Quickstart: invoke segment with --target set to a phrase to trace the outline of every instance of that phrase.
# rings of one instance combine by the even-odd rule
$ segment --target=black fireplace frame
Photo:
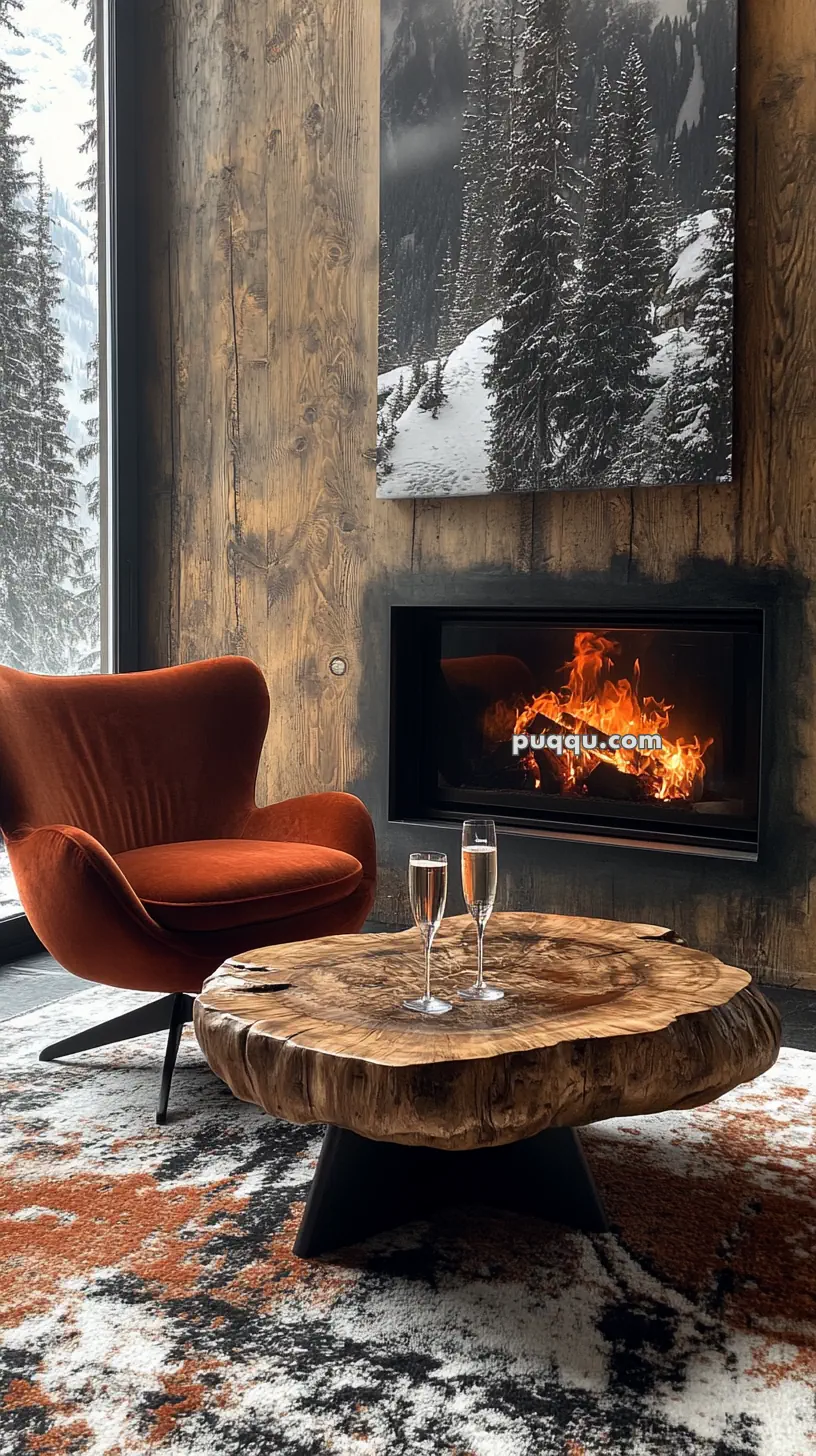
[[[388,818],[393,824],[455,825],[470,815],[489,814],[503,832],[532,837],[754,862],[759,858],[763,812],[763,740],[767,669],[768,627],[765,607],[752,603],[718,606],[628,607],[602,603],[585,611],[572,605],[451,605],[390,605],[389,787]],[[758,637],[756,697],[750,708],[754,716],[756,813],[748,823],[711,822],[713,816],[702,816],[693,824],[668,828],[647,820],[637,808],[622,805],[612,818],[608,811],[576,817],[567,806],[555,810],[551,802],[534,815],[501,805],[495,794],[486,800],[480,790],[458,789],[444,793],[430,783],[435,774],[423,734],[424,717],[433,687],[428,675],[432,663],[439,660],[442,625],[480,623],[509,628],[536,625],[605,631],[629,628],[674,628],[748,631]]]

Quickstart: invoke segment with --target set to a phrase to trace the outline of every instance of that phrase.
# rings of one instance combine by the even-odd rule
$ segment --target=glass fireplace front
[[[490,611],[394,607],[392,613],[390,812],[393,820],[445,821],[486,814],[505,826],[549,834],[756,859],[758,851],[761,714],[763,670],[763,613],[755,608],[704,612]]]

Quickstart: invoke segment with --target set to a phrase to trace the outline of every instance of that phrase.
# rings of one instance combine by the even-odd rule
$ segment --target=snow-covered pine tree
[[[613,469],[634,481],[641,477],[644,441],[638,428],[650,397],[648,371],[653,352],[653,304],[662,269],[661,208],[653,161],[645,71],[636,46],[631,47],[618,85],[605,77],[600,88],[590,163],[590,188],[582,239],[580,276],[570,313],[570,327],[556,414],[565,440],[564,462],[571,484],[607,475]]]
[[[93,258],[98,256],[98,165],[96,0],[69,0],[74,10],[84,3],[88,39],[83,58],[90,71],[91,114],[79,127],[83,138],[80,149],[89,159],[86,175],[79,188],[84,193],[84,207],[92,216]],[[77,671],[95,671],[100,667],[101,575],[99,544],[97,540],[83,546],[81,567],[74,583],[78,627],[86,636],[86,648],[74,666]],[[86,385],[81,394],[82,402],[93,410],[83,422],[87,440],[76,452],[77,464],[85,471],[99,456],[99,341],[98,336],[93,342],[86,366]],[[94,520],[100,520],[100,477],[97,469],[86,482],[89,513]]]
[[[435,295],[436,299],[437,347],[445,355],[449,354],[458,341],[453,321],[453,313],[455,302],[456,276],[453,266],[452,247],[449,240],[446,248],[441,268],[437,280]]]
[[[36,513],[32,511],[32,330],[27,222],[29,216],[22,202],[29,179],[23,169],[21,159],[22,139],[14,133],[18,79],[6,62],[0,60],[0,544],[0,660],[12,665],[21,659],[11,645],[17,631],[13,618],[17,589],[17,575],[36,562],[37,524]],[[0,0],[0,27],[19,35],[13,21],[14,12],[21,8],[20,0]]]
[[[667,216],[667,240],[669,255],[668,261],[670,268],[677,259],[680,248],[680,231],[682,219],[681,188],[681,161],[679,149],[675,140],[669,156],[667,186],[668,199]]]
[[[707,280],[690,329],[690,361],[684,367],[679,359],[671,380],[671,409],[667,427],[667,449],[674,480],[701,483],[732,479],[733,423],[734,328],[733,305],[735,238],[734,113],[731,108],[722,116],[718,155],[718,166],[711,202],[716,219],[706,255]]]
[[[21,462],[29,456],[25,405],[30,377],[29,343],[30,325],[27,262],[27,215],[23,199],[29,179],[22,166],[21,157],[22,139],[14,133],[13,124],[19,101],[17,93],[18,79],[6,62],[0,60],[0,451],[2,455],[0,489],[6,494],[12,483],[15,454]],[[22,0],[0,0],[0,28],[20,35],[11,17],[21,8]]]
[[[87,638],[88,629],[74,585],[86,566],[82,538],[77,525],[77,481],[73,451],[67,428],[68,414],[63,402],[63,341],[58,319],[61,296],[59,269],[54,254],[48,194],[40,162],[32,223],[33,238],[30,259],[32,342],[32,369],[29,398],[32,462],[28,508],[35,525],[33,536],[34,556],[18,576],[10,602],[20,665],[47,673],[73,670]]]
[[[378,371],[382,374],[395,367],[398,362],[397,335],[397,306],[394,273],[386,235],[381,230],[379,244],[379,323],[378,346]]]
[[[654,341],[655,302],[664,268],[663,236],[663,212],[654,160],[654,144],[646,72],[637,44],[632,44],[621,77],[623,169],[623,218],[619,244],[624,265],[621,272],[622,368],[620,375],[624,428],[633,428],[631,449],[627,447],[619,462],[627,476],[643,479],[639,455],[646,445],[641,426],[642,417],[655,393],[648,374],[655,350]]]
[[[671,365],[669,376],[660,391],[653,413],[653,439],[654,449],[653,468],[650,479],[653,484],[673,484],[683,481],[683,470],[677,441],[675,437],[679,422],[681,399],[687,367],[687,350],[688,342],[686,331],[680,326],[676,326],[671,332],[667,345],[670,351]]]
[[[86,365],[86,385],[81,394],[82,403],[90,406],[99,402],[99,345],[97,337],[93,343]],[[88,438],[85,444],[77,449],[77,461],[83,468],[98,456],[99,442],[99,422],[98,411],[84,421],[84,425]],[[93,516],[99,516],[99,489],[97,476],[96,490],[91,493],[90,509]]]
[[[512,127],[512,115],[516,72],[520,49],[521,40],[524,28],[523,0],[504,0],[503,14],[499,11],[505,39],[505,56],[507,67],[506,92],[508,97],[507,118],[508,143],[510,138]]]
[[[63,363],[63,341],[57,318],[61,297],[61,283],[53,246],[48,190],[45,182],[43,165],[39,163],[32,227],[32,306],[34,375],[33,412],[36,468],[41,478],[39,501],[44,514],[49,513],[53,499],[62,511],[72,511],[75,477],[72,445],[66,432],[67,412],[62,401],[61,387],[65,379]]]
[[[90,117],[79,126],[83,139],[79,150],[90,158],[85,178],[80,184],[85,209],[92,217],[93,259],[97,258],[98,240],[98,132],[96,99],[97,77],[96,22],[96,0],[70,0],[73,10],[85,5],[85,23],[90,34],[82,57],[90,71],[92,104]],[[97,410],[83,422],[89,439],[77,452],[78,463],[85,468],[98,454],[99,419],[98,412],[99,386],[99,338],[94,341],[86,366],[87,384],[81,395],[83,403],[97,406]],[[99,515],[99,483],[98,475],[91,485],[89,503],[92,514]]]
[[[396,386],[392,393],[389,403],[395,422],[405,410],[407,403],[404,381],[404,375],[400,373]]]
[[[406,390],[407,401],[409,403],[421,393],[428,381],[428,369],[418,352],[414,358]]]
[[[508,158],[509,70],[506,34],[497,19],[492,0],[485,0],[475,43],[471,54],[463,113],[461,159],[459,165],[463,181],[462,233],[452,314],[454,341],[461,342],[474,328],[490,319],[497,311],[498,297],[496,241],[503,221]]]
[[[531,0],[527,11],[521,72],[514,97],[510,163],[505,221],[498,242],[499,261],[498,282],[504,309],[486,379],[493,392],[490,479],[493,490],[528,489],[546,482],[546,474],[553,461],[556,440],[553,417],[567,293],[573,275],[576,246],[575,200],[580,182],[572,159],[571,134],[574,116],[575,61],[569,26],[570,0]]]
[[[391,399],[387,399],[378,412],[377,425],[376,467],[378,479],[382,479],[392,471],[392,465],[389,457],[389,453],[395,443],[397,431]]]
[[[588,201],[581,239],[581,267],[569,310],[556,409],[559,426],[565,442],[565,457],[571,474],[593,476],[608,465],[608,447],[616,443],[619,430],[618,406],[608,377],[615,372],[620,328],[618,281],[620,254],[615,238],[621,222],[622,171],[621,114],[619,90],[604,72],[599,86],[589,161]]]
[[[383,479],[392,472],[393,467],[390,455],[397,438],[399,421],[412,397],[406,393],[404,372],[400,372],[395,386],[385,394],[379,407],[377,419],[377,451],[376,455],[378,479]],[[421,388],[426,388],[424,383]]]
[[[432,372],[420,394],[418,402],[418,406],[421,410],[430,412],[433,419],[437,419],[441,408],[447,400],[447,395],[444,388],[443,371],[443,362],[441,358],[437,358]]]
[[[88,39],[83,54],[83,58],[90,71],[93,102],[90,117],[80,125],[83,141],[79,150],[89,157],[88,171],[79,189],[85,194],[84,207],[96,217],[98,210],[98,133],[96,99],[97,73],[96,22],[97,0],[70,0],[72,9],[77,9],[82,5],[85,10],[85,23],[88,33]],[[96,240],[96,226],[94,226],[94,237]]]

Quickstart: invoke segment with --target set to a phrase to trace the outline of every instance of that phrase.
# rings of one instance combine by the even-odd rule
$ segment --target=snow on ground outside
[[[21,912],[17,895],[16,888],[5,848],[0,848],[0,921]]]
[[[484,372],[490,360],[490,342],[499,326],[499,319],[492,319],[472,332],[449,356],[443,371],[444,388],[448,397],[435,421],[430,412],[420,410],[417,400],[412,400],[397,424],[397,438],[389,456],[393,469],[378,485],[378,496],[383,499],[419,496],[478,495],[488,492],[488,443],[490,427],[489,393],[484,382]],[[378,387],[381,391],[385,380],[393,376],[396,385],[400,369],[379,378]]]

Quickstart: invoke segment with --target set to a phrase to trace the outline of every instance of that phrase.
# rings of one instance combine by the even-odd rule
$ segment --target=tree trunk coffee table
[[[574,1128],[608,1118],[697,1107],[758,1076],[775,1062],[780,1044],[780,1016],[743,972],[680,943],[668,929],[579,918],[528,914],[497,914],[489,923],[486,944],[488,977],[507,991],[503,1002],[462,1001],[454,992],[474,979],[475,927],[469,915],[446,919],[434,940],[434,989],[455,1003],[451,1014],[429,1019],[403,1010],[400,1003],[422,983],[422,953],[417,931],[333,937],[251,952],[209,978],[194,1007],[195,1034],[210,1065],[237,1096],[293,1123],[329,1125],[295,1245],[298,1256],[313,1257],[452,1203],[477,1202],[527,1212],[586,1229],[604,1230],[607,1221]]]

